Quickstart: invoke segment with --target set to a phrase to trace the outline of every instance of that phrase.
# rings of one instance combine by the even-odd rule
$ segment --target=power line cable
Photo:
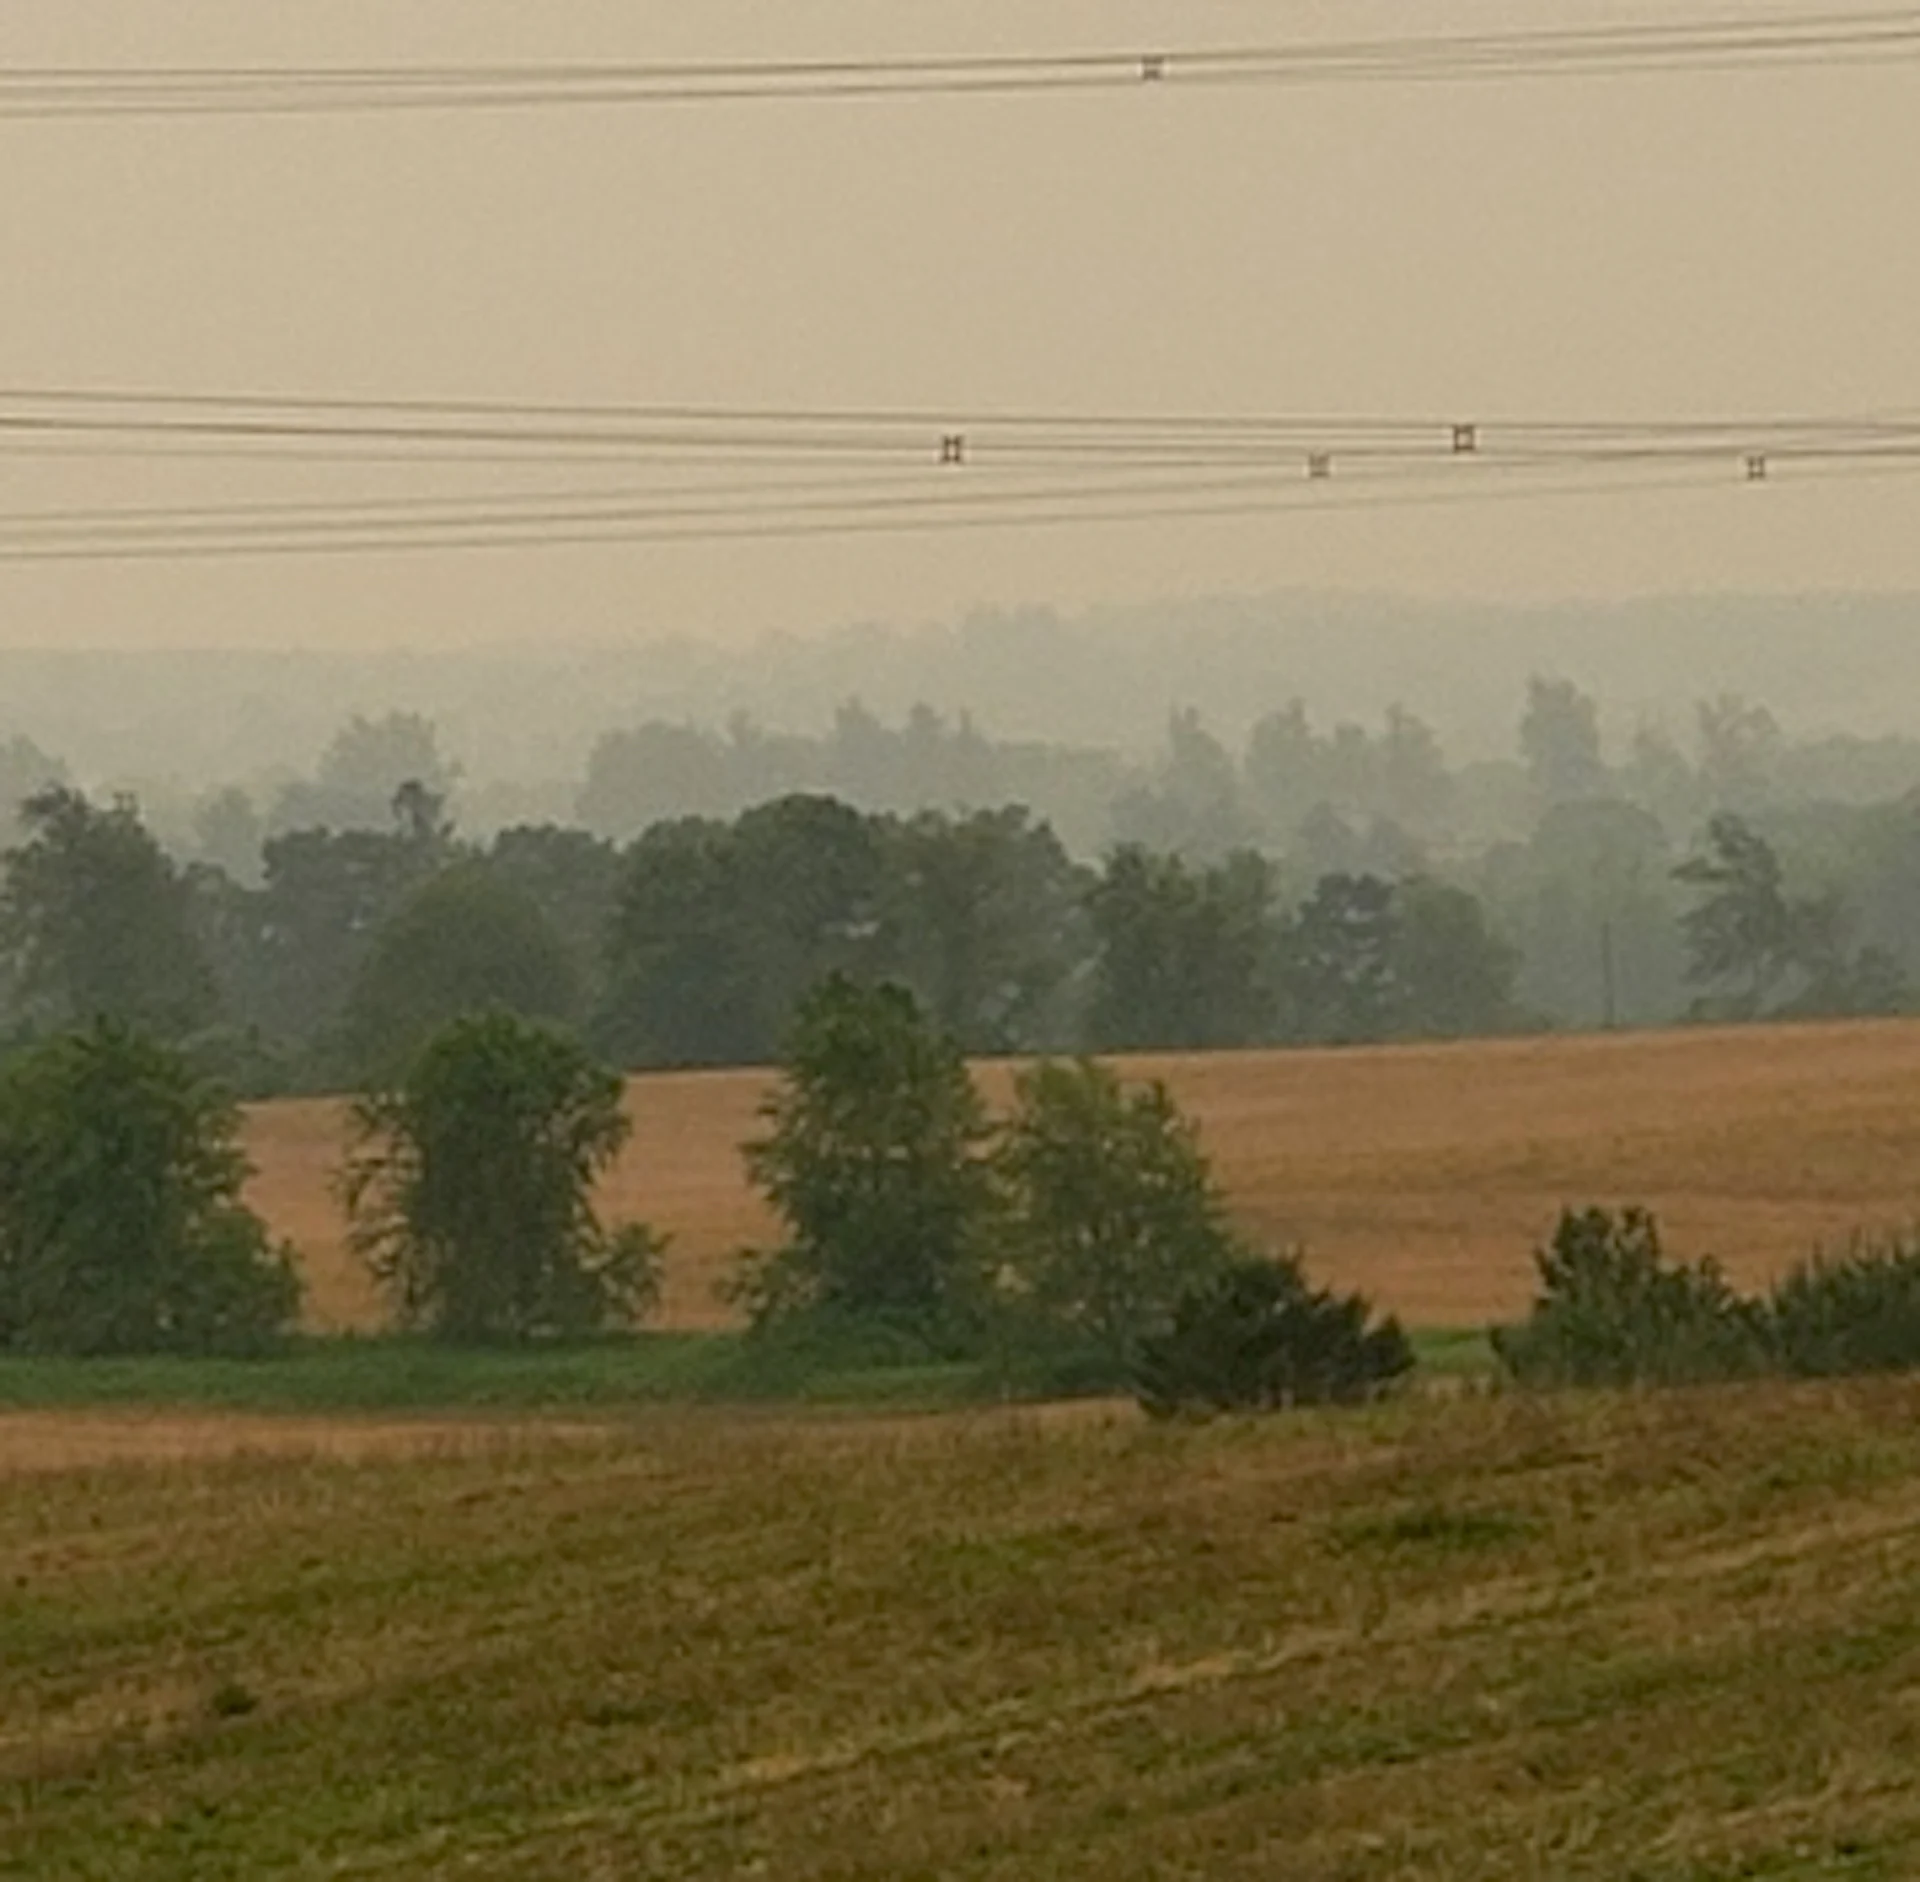
[[[1012,95],[1181,85],[1296,86],[1630,76],[1685,70],[1725,71],[1808,64],[1892,63],[1920,57],[1920,7],[1708,17],[1666,22],[1223,46],[906,58],[337,67],[21,68],[0,75],[0,117],[317,114],[624,106],[906,97]]]

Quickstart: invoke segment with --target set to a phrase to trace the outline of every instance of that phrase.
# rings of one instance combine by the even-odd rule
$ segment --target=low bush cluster
[[[1413,1351],[1395,1319],[1369,1326],[1369,1307],[1358,1295],[1339,1296],[1309,1284],[1296,1257],[1242,1260],[1181,1296],[1166,1331],[1143,1339],[1133,1373],[1137,1394],[1147,1413],[1161,1418],[1184,1412],[1275,1410],[1306,1404],[1353,1405],[1375,1398],[1413,1367]]]
[[[1666,1259],[1653,1215],[1633,1208],[1564,1213],[1551,1244],[1535,1256],[1541,1288],[1526,1322],[1494,1331],[1493,1347],[1506,1372],[1521,1385],[1608,1386],[1702,1383],[1759,1375],[1819,1377],[1920,1368],[1920,1238],[1857,1243],[1842,1253],[1819,1254],[1796,1266],[1763,1295],[1741,1295],[1712,1261],[1678,1265]]]

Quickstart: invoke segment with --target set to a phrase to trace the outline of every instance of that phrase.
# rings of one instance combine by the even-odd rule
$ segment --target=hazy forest
[[[90,686],[86,656],[14,655],[0,794],[12,810],[3,887],[6,1035],[16,1046],[102,1011],[193,1041],[246,1093],[330,1088],[372,1076],[456,1010],[494,1003],[580,1027],[629,1067],[761,1063],[774,1055],[793,999],[830,971],[905,982],[975,1052],[1215,1048],[1901,1011],[1920,976],[1920,736],[1888,723],[1886,672],[1911,611],[1892,602],[1837,604],[1820,685],[1742,638],[1789,603],[1629,609],[1568,678],[1548,622],[1504,668],[1496,658],[1517,622],[1491,616],[1469,662],[1437,670],[1461,623],[1387,608],[1329,616],[1217,603],[1126,623],[1014,618],[768,649],[759,660],[660,645],[616,659],[149,656],[150,687]]]

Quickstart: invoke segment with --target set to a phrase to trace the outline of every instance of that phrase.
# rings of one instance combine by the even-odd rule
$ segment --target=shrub
[[[298,1312],[299,1290],[291,1256],[239,1199],[249,1169],[237,1142],[239,1114],[182,1053],[110,1021],[50,1042],[11,1062],[0,1081],[0,1348],[87,1356],[142,1353],[251,1354],[274,1345]]]
[[[1296,1257],[1244,1260],[1195,1285],[1180,1299],[1167,1332],[1144,1341],[1134,1371],[1136,1395],[1150,1416],[1164,1417],[1187,1411],[1275,1410],[1298,1405],[1362,1403],[1379,1395],[1413,1367],[1413,1353],[1397,1321],[1390,1318],[1369,1328],[1370,1306],[1359,1294],[1340,1297],[1309,1285]]]
[[[432,1037],[394,1086],[364,1095],[354,1106],[356,1141],[341,1179],[356,1248],[394,1300],[402,1321],[457,1344],[499,1344],[589,1334],[638,1322],[656,1297],[661,1241],[642,1225],[607,1229],[593,1208],[592,1189],[628,1138],[621,1080],[570,1037],[498,1011],[456,1020]]]
[[[1047,1329],[1071,1339],[1109,1368],[1109,1383],[1120,1383],[1142,1340],[1166,1329],[1178,1302],[1195,1283],[1226,1270],[1238,1253],[1225,1208],[1193,1129],[1159,1082],[1129,1089],[1103,1064],[1083,1062],[1038,1064],[1016,1081],[1017,1108],[994,1160],[1007,1207],[1007,1264],[1021,1304]]]
[[[1685,1383],[1730,1378],[1764,1369],[1767,1332],[1761,1310],[1735,1293],[1711,1259],[1689,1267],[1665,1262],[1656,1220],[1644,1209],[1628,1208],[1615,1215],[1602,1209],[1563,1213],[1551,1245],[1535,1255],[1541,1289],[1526,1323],[1493,1332],[1494,1351],[1510,1375],[1524,1384],[1594,1386]]]
[[[1765,1304],[1768,1345],[1775,1364],[1785,1371],[1806,1376],[1835,1376],[1920,1367],[1920,1241],[1893,1241],[1878,1245],[1859,1243],[1839,1256],[1818,1256],[1792,1270],[1772,1291]]]
[[[787,1226],[787,1241],[773,1251],[748,1251],[734,1290],[761,1329],[797,1319],[881,1323],[922,1342],[928,1350],[956,1355],[977,1343],[986,1311],[985,1250],[994,1215],[993,1186],[983,1150],[988,1133],[985,1112],[956,1043],[928,1024],[910,993],[894,986],[866,987],[834,975],[802,1000],[794,1016],[781,1085],[761,1109],[770,1130],[743,1149],[749,1175]]]

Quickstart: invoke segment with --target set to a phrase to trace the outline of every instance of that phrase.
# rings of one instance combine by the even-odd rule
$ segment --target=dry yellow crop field
[[[1758,1283],[1817,1244],[1920,1221],[1920,1021],[1507,1040],[1345,1051],[1235,1053],[1127,1061],[1129,1073],[1163,1077],[1197,1119],[1239,1218],[1263,1242],[1304,1244],[1318,1276],[1366,1289],[1413,1324],[1473,1325],[1522,1309],[1531,1289],[1531,1251],[1562,1205],[1640,1201],[1658,1210],[1677,1254],[1716,1253],[1740,1282]],[[743,1178],[737,1146],[753,1132],[766,1073],[661,1074],[632,1081],[633,1138],[602,1199],[613,1214],[645,1217],[673,1236],[662,1322],[681,1328],[725,1324],[715,1290],[737,1249],[771,1232]],[[302,1253],[316,1326],[376,1325],[380,1308],[348,1254],[330,1180],[343,1144],[340,1107],[320,1101],[258,1106],[247,1122],[256,1203]],[[989,1065],[982,1076],[991,1097],[1005,1098],[1009,1068]]]

